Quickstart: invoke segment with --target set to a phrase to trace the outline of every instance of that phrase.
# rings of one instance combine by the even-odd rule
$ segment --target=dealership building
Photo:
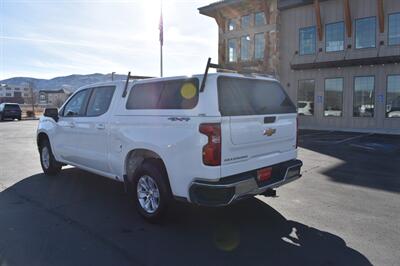
[[[270,74],[278,78],[293,101],[297,103],[301,128],[314,129],[390,133],[400,134],[400,0],[238,0],[224,0],[199,8],[201,14],[214,18],[219,28],[218,61],[223,67],[250,72]]]

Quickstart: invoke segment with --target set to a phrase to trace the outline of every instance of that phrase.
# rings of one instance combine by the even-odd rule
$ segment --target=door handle
[[[99,124],[96,124],[96,128],[100,130],[106,129],[105,128],[105,124],[101,123],[97,123]]]

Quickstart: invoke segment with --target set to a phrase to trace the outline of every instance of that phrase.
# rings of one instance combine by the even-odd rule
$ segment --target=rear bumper
[[[21,114],[19,113],[3,113],[3,115],[2,115],[4,119],[17,119],[21,118]]]
[[[267,181],[261,182],[257,180],[257,169],[236,175],[222,178],[218,182],[214,182],[199,180],[195,180],[191,185],[189,191],[190,201],[195,204],[207,206],[225,206],[230,204],[235,201],[251,196],[261,194],[269,189],[276,188],[285,184],[293,181],[301,177],[300,171],[303,164],[301,160],[293,160],[267,167],[272,167],[272,177]]]

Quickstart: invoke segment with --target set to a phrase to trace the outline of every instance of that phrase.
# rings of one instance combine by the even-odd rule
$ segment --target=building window
[[[394,118],[395,117],[400,118],[400,75],[389,75],[387,81],[387,90],[386,97],[387,101],[386,106],[386,117],[390,118]]]
[[[24,91],[28,91],[30,89],[28,88],[24,88]]]
[[[375,48],[376,46],[376,19],[375,17],[371,17],[369,18],[357,19],[356,22],[356,47],[357,49],[368,48]]]
[[[261,34],[255,34],[255,60],[262,60],[264,59],[265,45],[265,37],[264,33],[259,33]]]
[[[236,62],[237,60],[237,39],[229,39],[228,42],[228,61],[231,62]]]
[[[14,88],[14,90],[19,91],[21,89],[19,88]]]
[[[9,91],[12,89],[10,87],[6,87],[6,90]]]
[[[326,52],[343,51],[344,49],[344,24],[343,22],[339,22],[337,23],[327,24],[326,27]]]
[[[250,60],[250,36],[249,35],[241,37],[241,52],[240,56],[242,61],[246,61]]]
[[[389,45],[400,45],[400,13],[395,13],[397,14],[393,14],[389,15],[389,19],[388,32],[389,39],[388,41]]]
[[[324,116],[329,117],[329,116],[338,117],[342,116],[343,108],[343,78],[334,78],[330,79],[326,79],[325,82],[325,93],[324,98],[325,100],[324,105]]]
[[[374,104],[375,104],[374,100],[375,78],[374,76],[368,76],[364,77],[356,77],[354,81],[353,109],[353,117],[374,117]]]
[[[246,29],[250,27],[250,15],[246,15],[246,16],[241,17],[241,27],[242,29]]]
[[[229,19],[228,22],[228,31],[233,31],[237,29],[236,21],[232,19]]]
[[[314,27],[307,27],[309,28],[304,28],[300,29],[300,55],[304,55],[313,54],[315,53],[316,43],[316,28]]]
[[[29,97],[29,94],[28,93],[24,93],[24,97]]]
[[[308,116],[312,116],[314,113],[314,101],[315,81],[313,80],[300,80],[299,82],[298,95],[298,103],[297,101],[298,109],[298,114],[301,115]]]
[[[6,93],[6,97],[12,97],[12,94],[10,93]]]
[[[266,24],[266,22],[265,13],[263,12],[257,12],[259,13],[255,13],[255,26],[262,26]]]

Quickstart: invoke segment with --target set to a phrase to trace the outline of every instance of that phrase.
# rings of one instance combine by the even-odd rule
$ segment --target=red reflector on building
[[[264,168],[257,171],[257,177],[259,181],[267,181],[271,178],[272,172],[272,168]]]

